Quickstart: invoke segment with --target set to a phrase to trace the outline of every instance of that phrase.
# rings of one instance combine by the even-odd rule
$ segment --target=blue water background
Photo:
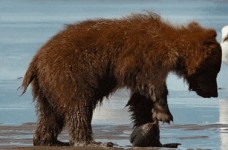
[[[36,122],[37,119],[35,109],[30,90],[24,95],[20,97],[21,91],[16,89],[20,86],[24,74],[31,60],[39,48],[51,37],[63,28],[67,24],[76,22],[91,18],[117,18],[126,16],[132,13],[142,13],[148,11],[153,11],[159,14],[164,18],[175,24],[186,24],[191,21],[198,21],[204,26],[216,29],[218,35],[217,40],[221,41],[221,28],[228,23],[228,2],[220,0],[173,0],[169,1],[163,0],[162,1],[156,0],[151,1],[147,0],[138,1],[134,0],[76,0],[58,0],[54,1],[50,0],[1,0],[0,3],[0,124],[9,125],[17,125],[29,122]],[[169,105],[174,118],[173,124],[182,125],[194,124],[195,125],[222,124],[228,124],[228,79],[228,66],[223,64],[218,77],[218,85],[221,89],[218,98],[204,99],[198,96],[193,92],[189,92],[187,86],[182,79],[180,79],[171,73],[167,79],[169,92]],[[189,132],[177,129],[164,129],[161,134],[165,142],[174,142],[179,141],[183,143],[183,148],[188,147],[192,148],[196,147],[218,149],[222,149],[228,145],[228,134],[226,129],[221,132],[222,128],[211,128],[208,130],[202,130],[194,132]],[[129,92],[125,89],[119,91],[114,95],[99,108],[95,112],[93,124],[115,125],[124,124],[130,124],[129,114],[124,106],[127,103]],[[208,137],[206,140],[195,140],[191,139],[183,141],[175,137],[182,137],[186,134],[192,134],[198,136],[199,133]]]

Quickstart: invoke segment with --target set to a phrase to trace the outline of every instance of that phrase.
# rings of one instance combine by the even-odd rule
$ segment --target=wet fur
[[[173,72],[184,79],[189,85],[190,90],[194,90],[200,95],[204,97],[216,96],[217,89],[216,77],[220,69],[221,59],[221,49],[216,40],[216,32],[212,29],[207,29],[194,22],[186,26],[176,26],[162,20],[157,14],[151,13],[147,14],[137,14],[127,17],[119,19],[106,19],[88,20],[75,24],[69,25],[62,31],[49,40],[38,52],[33,59],[26,73],[22,85],[24,93],[29,84],[32,84],[33,96],[37,104],[37,109],[39,117],[38,126],[34,138],[34,145],[55,145],[62,144],[56,139],[64,126],[68,127],[69,133],[71,138],[70,143],[75,146],[86,145],[93,142],[91,123],[93,111],[100,102],[118,89],[124,87],[130,89],[132,95],[128,103],[129,109],[132,113],[132,117],[136,127],[148,122],[157,121],[169,122],[173,120],[167,104],[167,98],[168,92],[166,84],[166,79],[169,73]],[[209,73],[213,75],[209,83],[201,79],[206,75],[202,72],[206,70]]]

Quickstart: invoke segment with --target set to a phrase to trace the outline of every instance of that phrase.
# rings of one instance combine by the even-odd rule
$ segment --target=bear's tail
[[[22,95],[26,92],[27,88],[31,82],[32,82],[36,75],[36,67],[34,61],[32,61],[29,66],[29,67],[26,72],[24,77],[23,80],[22,84],[20,88],[22,89],[22,94],[20,95]]]

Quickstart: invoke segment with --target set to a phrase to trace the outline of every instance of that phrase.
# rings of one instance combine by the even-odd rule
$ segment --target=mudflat
[[[143,148],[135,147],[133,148],[129,142],[129,138],[131,131],[130,125],[94,125],[93,127],[94,137],[96,141],[104,143],[109,142],[114,142],[114,147],[66,147],[44,146],[33,146],[32,141],[33,135],[36,128],[36,123],[27,123],[25,124],[16,126],[4,125],[0,125],[0,149],[13,150],[88,150],[99,150],[106,149],[115,150],[130,149],[137,150],[141,149],[150,150],[155,150],[172,149],[170,148],[163,148],[149,147]],[[172,124],[174,125],[162,125],[161,132],[167,132],[167,130],[173,131],[174,140],[171,142],[184,142],[179,147],[183,147],[185,143],[192,142],[190,141],[198,140],[204,143],[204,141],[216,137],[212,137],[204,134],[195,135],[191,134],[195,132],[210,131],[214,131],[228,128],[228,125],[218,124],[199,125],[195,124],[178,125]],[[64,130],[60,135],[59,140],[67,142],[69,138],[67,131],[68,130]],[[162,139],[166,139],[168,134],[164,135],[160,135]],[[186,137],[181,133],[183,130],[186,134]],[[197,148],[202,148],[201,146]]]
[[[120,146],[115,143],[114,142],[114,147],[77,147],[65,146],[61,147],[49,146],[33,146],[32,143],[32,139],[34,131],[35,131],[36,125],[35,123],[28,123],[21,125],[17,126],[1,125],[0,128],[0,149],[11,150],[100,150],[104,149],[105,150],[113,150],[132,149],[137,150],[142,148],[132,148],[131,145]],[[94,135],[96,135],[95,138],[97,141],[101,141],[105,143],[104,141],[109,141],[113,142],[114,141],[118,142],[120,140],[124,141],[128,140],[129,134],[130,132],[128,131],[130,126],[126,125],[113,126],[101,125],[97,125],[93,126]],[[68,139],[68,134],[66,130],[64,130],[59,139],[62,141],[67,141]],[[142,149],[154,150],[159,149],[161,148],[157,148],[147,147],[149,148],[144,148]]]

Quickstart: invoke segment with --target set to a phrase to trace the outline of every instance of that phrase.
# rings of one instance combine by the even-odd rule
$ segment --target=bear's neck
[[[188,72],[187,66],[189,62],[193,61],[192,58],[193,58],[192,56],[196,54],[196,52],[194,48],[192,48],[194,41],[189,38],[186,39],[182,38],[178,38],[178,42],[175,42],[175,45],[173,45],[173,50],[175,50],[176,56],[175,62],[173,66],[172,71],[178,75],[178,76],[185,77],[187,76]]]

